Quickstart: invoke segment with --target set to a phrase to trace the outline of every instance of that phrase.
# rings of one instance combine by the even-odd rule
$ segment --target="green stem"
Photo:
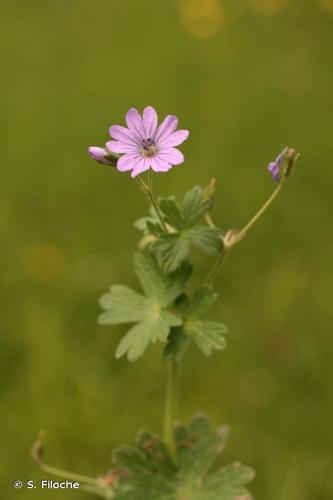
[[[206,285],[211,285],[219,272],[222,266],[227,251],[240,242],[246,235],[246,234],[259,219],[269,207],[278,195],[283,187],[284,178],[278,185],[271,195],[268,199],[260,209],[250,220],[243,228],[240,232],[236,233],[229,241],[225,238],[224,244],[225,244],[224,248],[218,258],[213,268],[209,274],[205,282]],[[207,224],[211,227],[216,227],[209,215],[206,219]]]
[[[152,191],[152,180],[151,176],[148,180],[150,185],[147,185],[142,179],[137,176],[136,179],[140,187],[146,194],[155,210],[160,222],[163,229],[167,232],[167,228],[162,216],[162,215],[157,202]]]
[[[271,195],[268,199],[260,209],[244,227],[237,235],[237,239],[236,243],[238,243],[258,220],[264,213],[269,207],[280,192],[283,186],[283,179],[278,185]]]
[[[173,434],[173,427],[176,414],[177,387],[177,375],[178,370],[177,363],[171,360],[168,364],[168,375],[167,379],[166,402],[165,406],[164,429],[164,441],[173,457],[175,450]]]
[[[152,169],[149,169],[148,172],[148,185],[149,189],[153,194],[153,178]]]
[[[151,202],[156,212],[161,224],[162,228],[167,232],[167,228],[161,213],[157,202],[152,192],[153,191],[148,190],[147,193],[147,195]]]
[[[215,264],[213,268],[207,277],[205,284],[208,285],[212,284],[213,282],[220,270],[224,261],[225,255],[226,257],[227,250],[224,248],[217,259]]]
[[[91,477],[78,474],[69,472],[64,470],[53,467],[41,462],[39,464],[41,469],[48,474],[63,478],[69,480],[85,483],[100,487],[105,487],[99,480]]]

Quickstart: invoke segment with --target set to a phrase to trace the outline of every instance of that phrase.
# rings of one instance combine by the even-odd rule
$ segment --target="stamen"
[[[145,139],[142,139],[141,144],[140,151],[144,156],[148,156],[150,157],[155,155],[157,151],[157,148],[155,143],[153,139],[149,138]]]

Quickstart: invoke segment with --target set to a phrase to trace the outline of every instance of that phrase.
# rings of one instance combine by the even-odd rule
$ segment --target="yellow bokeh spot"
[[[29,273],[36,281],[45,282],[50,282],[59,278],[64,272],[66,268],[67,260],[65,255],[61,249],[52,243],[42,243],[32,246],[28,251],[26,257],[26,268]]]
[[[289,0],[251,0],[251,4],[254,10],[259,13],[261,14],[268,15],[273,15],[278,13],[285,9],[288,5],[289,4]]]
[[[224,17],[222,8],[217,0],[180,0],[180,6],[182,23],[185,29],[192,35],[197,38],[207,38],[216,35],[219,31]]]
[[[333,14],[333,0],[319,0],[320,5],[327,11]]]

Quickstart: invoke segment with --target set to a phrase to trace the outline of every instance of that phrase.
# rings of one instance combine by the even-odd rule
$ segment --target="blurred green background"
[[[40,428],[46,430],[46,462],[91,476],[108,471],[112,447],[131,441],[142,425],[160,433],[164,401],[165,367],[161,361],[161,344],[150,348],[142,360],[133,364],[114,358],[115,348],[126,328],[97,327],[98,297],[113,283],[137,284],[130,265],[139,235],[131,223],[147,211],[147,201],[129,176],[94,163],[86,154],[87,146],[104,144],[110,124],[123,123],[126,110],[153,104],[162,119],[167,114],[179,115],[181,127],[191,130],[190,138],[182,147],[187,163],[155,178],[155,188],[161,195],[181,195],[194,184],[205,184],[214,175],[218,180],[218,194],[214,217],[224,228],[241,227],[260,206],[274,187],[265,166],[287,144],[302,152],[296,171],[280,198],[243,243],[228,258],[216,285],[221,297],[212,314],[229,325],[228,349],[205,360],[193,347],[184,365],[180,418],[187,419],[199,409],[208,413],[215,424],[230,424],[232,433],[223,461],[239,459],[255,467],[258,476],[250,488],[257,500],[328,500],[333,498],[332,470],[333,418],[332,383],[332,316],[331,269],[333,239],[331,229],[332,172],[333,0],[111,0],[1,1],[1,181],[0,186],[1,286],[0,383],[1,455],[0,488],[3,498],[90,498],[79,492],[13,490],[12,480],[45,477],[30,460],[29,450]],[[197,283],[214,262],[196,253]]]

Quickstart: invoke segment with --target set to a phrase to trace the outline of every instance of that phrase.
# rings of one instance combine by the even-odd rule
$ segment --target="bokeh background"
[[[265,166],[287,144],[302,152],[296,171],[277,202],[246,239],[228,258],[216,285],[221,296],[211,315],[229,325],[228,349],[205,360],[193,347],[184,363],[180,417],[186,419],[199,410],[207,412],[215,424],[231,425],[231,437],[222,462],[239,459],[257,469],[257,477],[251,488],[256,500],[330,500],[333,496],[332,474],[333,414],[332,389],[332,236],[331,227],[332,174],[333,0],[64,0],[54,2],[3,0],[0,7],[1,67],[0,89],[1,129],[0,235],[1,239],[0,340],[1,452],[0,489],[5,500],[21,498],[91,498],[86,493],[74,492],[13,490],[13,479],[46,478],[32,462],[28,452],[40,428],[46,430],[46,460],[53,465],[94,476],[110,468],[110,449],[125,442],[130,443],[142,425],[160,433],[164,403],[165,367],[161,360],[161,344],[150,348],[142,360],[133,364],[114,358],[115,348],[126,328],[97,327],[98,297],[114,282],[137,286],[130,264],[139,236],[131,223],[147,212],[147,201],[129,176],[94,163],[86,154],[87,146],[105,143],[109,125],[122,122],[128,108],[154,105],[162,118],[169,113],[179,115],[182,127],[191,129],[190,139],[182,146],[187,163],[155,178],[156,191],[162,195],[181,195],[194,184],[206,184],[213,175],[219,180],[214,217],[224,228],[243,226],[274,188]],[[212,260],[196,253],[197,274],[194,286],[213,264]]]

